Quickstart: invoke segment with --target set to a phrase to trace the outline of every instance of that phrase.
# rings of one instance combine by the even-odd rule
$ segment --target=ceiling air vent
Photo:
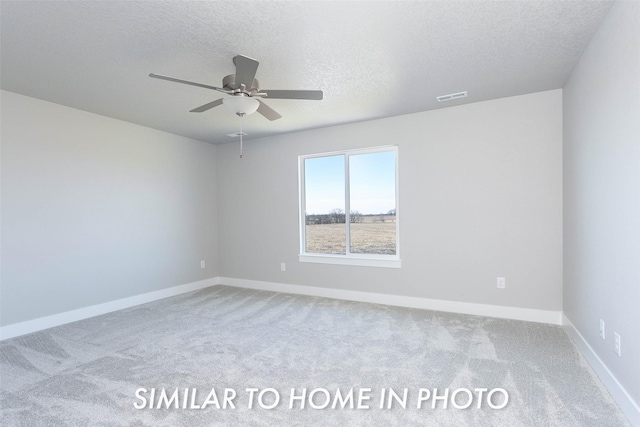
[[[464,92],[460,92],[436,97],[437,101],[440,102],[448,101],[456,99],[463,98],[467,97],[467,91],[462,91]]]
[[[248,134],[244,132],[239,131],[241,132],[237,132],[228,134],[226,135],[230,137],[234,137],[247,136]]]

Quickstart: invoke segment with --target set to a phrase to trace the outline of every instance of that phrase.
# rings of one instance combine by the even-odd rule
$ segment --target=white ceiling
[[[272,123],[257,113],[245,118],[244,127],[250,138],[338,124],[386,117],[562,87],[570,72],[610,8],[612,1],[299,1],[283,2],[261,1],[2,1],[0,5],[1,25],[1,77],[2,89],[213,143],[224,143],[236,140],[225,135],[239,130],[240,119],[221,106],[204,113],[188,113],[193,108],[227,95],[215,91],[148,78],[150,71],[220,87],[223,76],[234,73],[233,56],[240,54],[260,60],[257,76],[263,89],[323,89],[323,101],[269,100],[265,102],[284,117]],[[435,96],[468,90],[469,98],[438,104]]]

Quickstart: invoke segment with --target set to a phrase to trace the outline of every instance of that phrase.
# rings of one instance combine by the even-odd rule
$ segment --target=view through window
[[[383,258],[397,257],[398,249],[397,236],[398,232],[396,183],[397,177],[396,163],[397,151],[396,146],[373,149],[357,150],[321,155],[305,156],[301,158],[300,170],[301,174],[301,246],[303,254],[317,254]]]

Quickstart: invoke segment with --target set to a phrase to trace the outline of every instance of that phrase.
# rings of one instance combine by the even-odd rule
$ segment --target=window
[[[376,148],[301,156],[299,160],[300,204],[300,261],[387,267],[400,267],[398,236],[399,224],[397,192],[397,147],[380,147]]]

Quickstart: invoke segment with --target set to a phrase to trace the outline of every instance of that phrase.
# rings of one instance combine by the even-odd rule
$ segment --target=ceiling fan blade
[[[247,56],[238,55],[234,57],[233,61],[236,67],[235,79],[235,83],[240,87],[243,83],[247,89],[252,88],[259,62],[251,58],[245,57]]]
[[[259,106],[257,110],[258,114],[259,113],[269,120],[272,121],[276,120],[281,118],[282,116],[270,107],[258,99],[260,105]]]
[[[223,98],[219,99],[190,110],[190,112],[194,112],[199,113],[203,112],[215,107],[223,104]]]
[[[323,100],[323,92],[320,90],[269,90],[261,89],[261,91],[266,93],[265,99],[290,99],[313,100]]]
[[[230,93],[230,91],[220,88],[212,86],[194,82],[188,81],[167,76],[160,75],[153,73],[149,73],[149,77],[180,83],[214,90],[219,91],[225,93]]]

